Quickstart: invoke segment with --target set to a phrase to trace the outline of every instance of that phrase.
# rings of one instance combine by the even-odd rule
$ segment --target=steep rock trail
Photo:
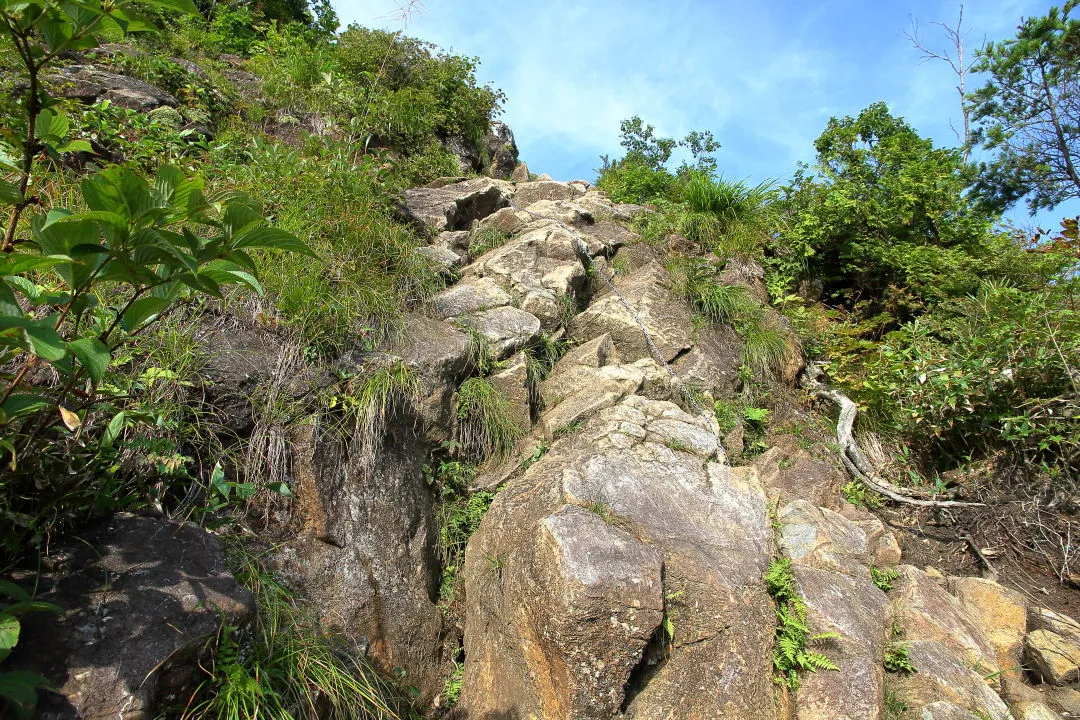
[[[525,373],[500,373],[507,395],[532,404],[532,430],[511,460],[483,471],[476,484],[499,491],[468,547],[465,566],[464,676],[457,718],[517,718],[890,718],[899,696],[913,718],[1054,717],[1049,707],[1028,697],[1027,711],[1012,714],[1003,697],[1033,653],[1026,605],[1017,595],[988,580],[935,576],[903,564],[896,538],[877,518],[839,500],[835,470],[796,447],[770,449],[752,465],[731,467],[713,415],[686,388],[722,392],[737,373],[737,336],[694,331],[691,309],[672,293],[672,279],[660,263],[637,251],[638,237],[621,223],[646,209],[613,204],[585,183],[517,182],[478,179],[407,191],[403,210],[434,238],[428,252],[460,279],[433,300],[434,313],[451,327],[483,335],[493,352],[513,369],[523,363],[522,351],[544,334],[571,339],[575,346],[532,393]],[[772,679],[777,609],[762,579],[774,558],[789,558],[811,633],[826,635],[820,649],[838,669],[801,673],[798,690],[782,693]],[[507,238],[502,246],[479,252],[468,245],[486,231]],[[886,673],[885,657],[900,652],[917,672]],[[613,261],[632,271],[615,276]]]

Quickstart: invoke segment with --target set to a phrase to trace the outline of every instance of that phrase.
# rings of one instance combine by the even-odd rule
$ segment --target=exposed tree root
[[[803,384],[814,395],[831,401],[840,407],[836,430],[837,441],[841,449],[840,458],[844,465],[852,476],[874,491],[898,503],[924,507],[946,508],[953,507],[980,507],[983,503],[931,499],[925,492],[901,488],[880,477],[863,454],[853,436],[853,428],[858,409],[853,401],[841,392],[821,382],[821,369],[811,362],[804,371]]]

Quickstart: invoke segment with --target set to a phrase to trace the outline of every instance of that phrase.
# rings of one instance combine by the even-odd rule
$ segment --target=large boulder
[[[534,181],[534,182],[517,183],[514,200],[516,206],[526,208],[534,203],[544,200],[551,201],[571,201],[585,194],[580,186],[558,181]]]
[[[894,584],[892,595],[898,619],[908,638],[915,641],[933,641],[954,649],[968,666],[976,669],[984,675],[997,678],[1000,670],[995,649],[978,623],[966,610],[961,601],[946,591],[926,573],[912,566],[902,565],[896,568],[901,574]]]
[[[836,633],[838,638],[824,646],[829,659],[839,667],[839,671],[821,671],[805,675],[796,695],[796,720],[876,720],[881,717],[884,672],[881,660],[888,637],[891,620],[887,596],[868,579],[797,564],[795,570],[799,591],[805,601],[811,626],[815,633]]]
[[[1023,677],[1023,658],[1024,638],[1027,628],[1027,604],[1022,595],[991,580],[973,577],[954,577],[949,579],[949,589],[959,600],[969,615],[984,631],[996,653],[996,660],[1006,676],[1018,680]]]
[[[583,342],[608,333],[622,357],[626,362],[654,356],[654,350],[668,363],[693,346],[693,324],[690,309],[685,303],[672,296],[670,276],[660,263],[652,263],[616,281],[617,293],[609,293],[592,302],[590,306],[574,318],[568,329],[571,337]]]
[[[1034,672],[1046,683],[1054,685],[1063,685],[1080,681],[1080,645],[1067,638],[1045,629],[1039,629],[1028,633],[1024,640],[1025,654],[1031,665]]]
[[[219,539],[196,526],[158,518],[120,515],[76,540],[50,550],[58,569],[41,573],[37,599],[59,605],[64,611],[60,617],[41,613],[25,615],[17,648],[4,668],[44,674],[57,692],[45,695],[39,708],[40,716],[52,720],[150,720],[156,716],[160,700],[187,696],[201,679],[196,676],[195,655],[223,624],[242,625],[253,610],[253,598],[230,574]]]
[[[438,293],[431,301],[432,308],[436,316],[443,319],[448,319],[507,305],[512,302],[512,297],[505,291],[493,279],[484,277],[471,277]]]
[[[554,720],[614,717],[621,709],[636,719],[669,718],[676,707],[680,718],[776,718],[771,672],[773,606],[760,581],[773,548],[764,495],[753,471],[722,466],[714,419],[690,416],[672,403],[631,394],[594,416],[582,430],[554,441],[549,452],[502,488],[469,545],[466,558],[465,674],[460,708],[469,718],[538,717]]]
[[[825,508],[818,507],[805,500],[796,500],[781,509],[779,516],[781,541],[787,555],[796,563],[864,578],[868,578],[869,548],[866,533],[859,527],[838,513]]]
[[[486,178],[462,181],[438,188],[427,187],[406,190],[399,209],[406,219],[429,232],[457,231],[469,229],[474,221],[482,219],[499,209],[508,206],[513,193],[509,183]]]
[[[178,105],[176,98],[162,89],[131,77],[99,69],[92,65],[70,65],[59,70],[56,74],[49,77],[49,81],[55,84],[59,93],[64,97],[87,103],[93,103],[107,100],[114,104],[127,109],[145,112],[164,106],[174,107]]]
[[[470,314],[457,318],[457,322],[461,327],[478,333],[485,338],[491,351],[497,359],[502,359],[524,348],[539,337],[541,329],[541,322],[536,316],[515,307],[503,306]]]
[[[1002,699],[990,688],[982,675],[967,665],[960,656],[947,646],[931,640],[916,640],[908,643],[908,659],[918,671],[895,680],[899,693],[914,711],[944,701],[948,702],[971,711],[978,717],[993,720],[1012,720],[1008,708]]]

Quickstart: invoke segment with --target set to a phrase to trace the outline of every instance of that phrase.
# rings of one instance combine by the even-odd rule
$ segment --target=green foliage
[[[280,226],[302,236],[318,255],[285,258],[277,255],[260,255],[259,260],[267,290],[286,323],[294,328],[302,343],[330,355],[356,343],[374,345],[399,326],[405,308],[416,307],[443,286],[438,274],[414,249],[422,242],[404,225],[394,219],[394,193],[400,182],[381,169],[372,155],[358,155],[354,146],[329,140],[311,142],[302,150],[256,140],[242,145],[236,137],[213,158],[226,174],[224,181],[249,194],[273,199],[266,207]]]
[[[644,164],[621,162],[603,168],[596,185],[607,193],[612,202],[641,204],[654,202],[658,199],[670,197],[676,185],[676,177],[665,169],[656,169]]]
[[[901,576],[897,570],[889,568],[882,568],[872,565],[869,569],[872,582],[881,590],[888,592],[893,589],[893,583]]]
[[[956,150],[936,148],[899,118],[893,117],[882,102],[863,110],[857,118],[832,119],[815,144],[818,156],[816,177],[799,172],[786,197],[792,217],[773,253],[770,269],[793,282],[806,278],[821,282],[827,297],[854,307],[857,301],[905,320],[925,309],[927,304],[971,291],[977,282],[979,265],[992,261],[984,242],[993,217],[964,194],[974,178]]]
[[[314,617],[286,587],[263,569],[256,558],[239,549],[239,566],[234,575],[254,593],[257,609],[253,624],[243,628],[222,624],[212,644],[210,656],[199,665],[205,675],[189,703],[179,711],[182,720],[238,720],[260,717],[300,720],[398,720],[402,704],[398,691],[380,677],[337,637],[321,632]]]
[[[680,186],[680,199],[683,209],[677,216],[675,226],[678,231],[700,247],[723,257],[735,253],[752,254],[759,253],[777,229],[781,218],[779,211],[778,194],[771,183],[763,183],[751,188],[742,182],[726,180],[721,176],[715,178],[700,172],[691,172]]]
[[[463,682],[464,662],[454,662],[454,670],[444,684],[443,694],[447,707],[453,707],[459,700]]]
[[[496,227],[488,226],[483,227],[477,227],[470,232],[469,241],[469,255],[473,258],[478,258],[491,250],[501,247],[510,239],[510,235]]]
[[[47,612],[59,615],[63,613],[63,609],[54,604],[34,600],[32,596],[16,584],[0,579],[0,596],[10,598],[10,602],[0,603],[0,663],[1,665],[18,643],[21,627],[20,618],[28,612]],[[29,672],[0,669],[0,709],[19,718],[30,718],[37,706],[38,689],[50,689],[48,679]]]
[[[840,669],[825,654],[810,649],[813,643],[839,638],[836,633],[811,634],[807,620],[808,610],[797,589],[792,564],[790,558],[774,557],[763,577],[767,589],[775,604],[777,622],[773,660],[777,683],[792,690],[797,689],[800,683],[799,673]]]
[[[527,431],[514,418],[510,402],[504,394],[500,391],[486,377],[475,377],[467,380],[459,387],[456,400],[457,419],[456,430],[457,440],[463,452],[472,457],[506,459]]]
[[[886,682],[883,695],[883,701],[882,714],[883,720],[902,720],[907,717],[908,705],[904,698],[897,689],[888,682]]]
[[[869,489],[858,480],[851,480],[841,488],[841,492],[847,502],[857,507],[864,507],[872,509],[877,509],[882,504],[881,496]]]
[[[448,606],[454,601],[459,587],[460,574],[465,560],[465,551],[468,541],[479,525],[494,498],[494,492],[472,489],[471,485],[477,473],[477,466],[473,463],[454,460],[443,460],[438,462],[436,468],[426,467],[426,474],[436,493],[435,517],[437,530],[437,551],[442,569],[442,576],[439,593],[441,602]]]
[[[914,673],[918,671],[911,662],[908,655],[909,649],[906,643],[896,641],[892,641],[886,647],[884,654],[883,663],[886,670],[890,672],[899,673]]]
[[[1005,41],[987,43],[979,52],[973,71],[988,73],[987,83],[971,96],[972,113],[977,125],[975,140],[998,154],[986,168],[981,190],[1000,206],[1008,206],[1027,194],[1032,213],[1042,208],[1051,208],[1068,199],[1080,197],[1080,105],[1076,98],[1076,78],[1080,72],[1080,56],[1076,51],[1080,36],[1080,21],[1069,16],[1076,2],[1068,2],[1063,10],[1052,6],[1045,16],[1024,18],[1015,37]]]

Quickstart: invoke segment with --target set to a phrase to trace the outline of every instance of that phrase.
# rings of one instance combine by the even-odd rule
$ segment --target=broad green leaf
[[[119,437],[124,428],[126,420],[126,413],[121,410],[111,419],[102,437],[101,444],[104,447],[111,447]]]
[[[42,110],[37,119],[35,127],[35,136],[39,139],[46,141],[53,139],[60,141],[66,136],[70,128],[69,119],[63,114],[58,112],[52,108],[47,108]]]
[[[14,600],[19,602],[32,600],[32,596],[20,586],[15,583],[8,580],[0,580],[0,595],[12,598]]]
[[[68,347],[79,360],[81,365],[86,369],[92,381],[99,382],[104,375],[111,359],[109,348],[100,340],[96,338],[82,338],[68,343]]]
[[[0,282],[0,314],[5,315],[22,315],[23,311],[17,300],[14,293],[8,283],[6,282]]]
[[[20,631],[20,622],[15,616],[5,612],[0,612],[0,649],[9,650],[17,645]]]
[[[32,352],[42,358],[51,362],[63,359],[66,354],[63,340],[53,328],[51,322],[25,328],[24,331]]]
[[[63,608],[53,603],[38,601],[31,599],[24,599],[16,602],[6,607],[0,614],[9,614],[16,617],[20,617],[28,613],[35,612],[47,612],[55,614],[63,614]]]
[[[319,257],[311,249],[294,235],[282,229],[264,226],[249,229],[234,237],[231,244],[231,248],[266,248],[299,253],[315,257]]]
[[[0,277],[21,274],[33,270],[52,266],[64,262],[69,262],[73,259],[66,255],[45,256],[34,254],[12,253],[1,256],[0,262]]]
[[[155,316],[171,305],[172,301],[165,298],[149,296],[141,298],[135,301],[124,314],[121,323],[124,329],[130,332],[136,329],[149,319]]]
[[[50,401],[46,398],[40,395],[25,393],[13,394],[0,405],[0,414],[9,419],[24,415],[28,415],[50,405]]]
[[[0,204],[13,205],[22,201],[23,197],[17,184],[5,181],[0,181]]]
[[[91,145],[87,140],[77,139],[68,142],[55,149],[59,153],[87,152],[88,153],[93,152],[93,149]]]
[[[279,483],[268,485],[268,489],[284,497],[293,497],[294,495],[287,483],[281,482]]]
[[[22,717],[29,717],[29,712],[33,710],[37,703],[37,688],[47,688],[51,687],[47,679],[39,675],[30,672],[13,670],[11,671],[0,672],[0,697],[6,698],[15,704],[15,708],[23,710]]]
[[[21,172],[21,164],[17,152],[8,144],[4,142],[0,142],[0,167],[6,171]]]

